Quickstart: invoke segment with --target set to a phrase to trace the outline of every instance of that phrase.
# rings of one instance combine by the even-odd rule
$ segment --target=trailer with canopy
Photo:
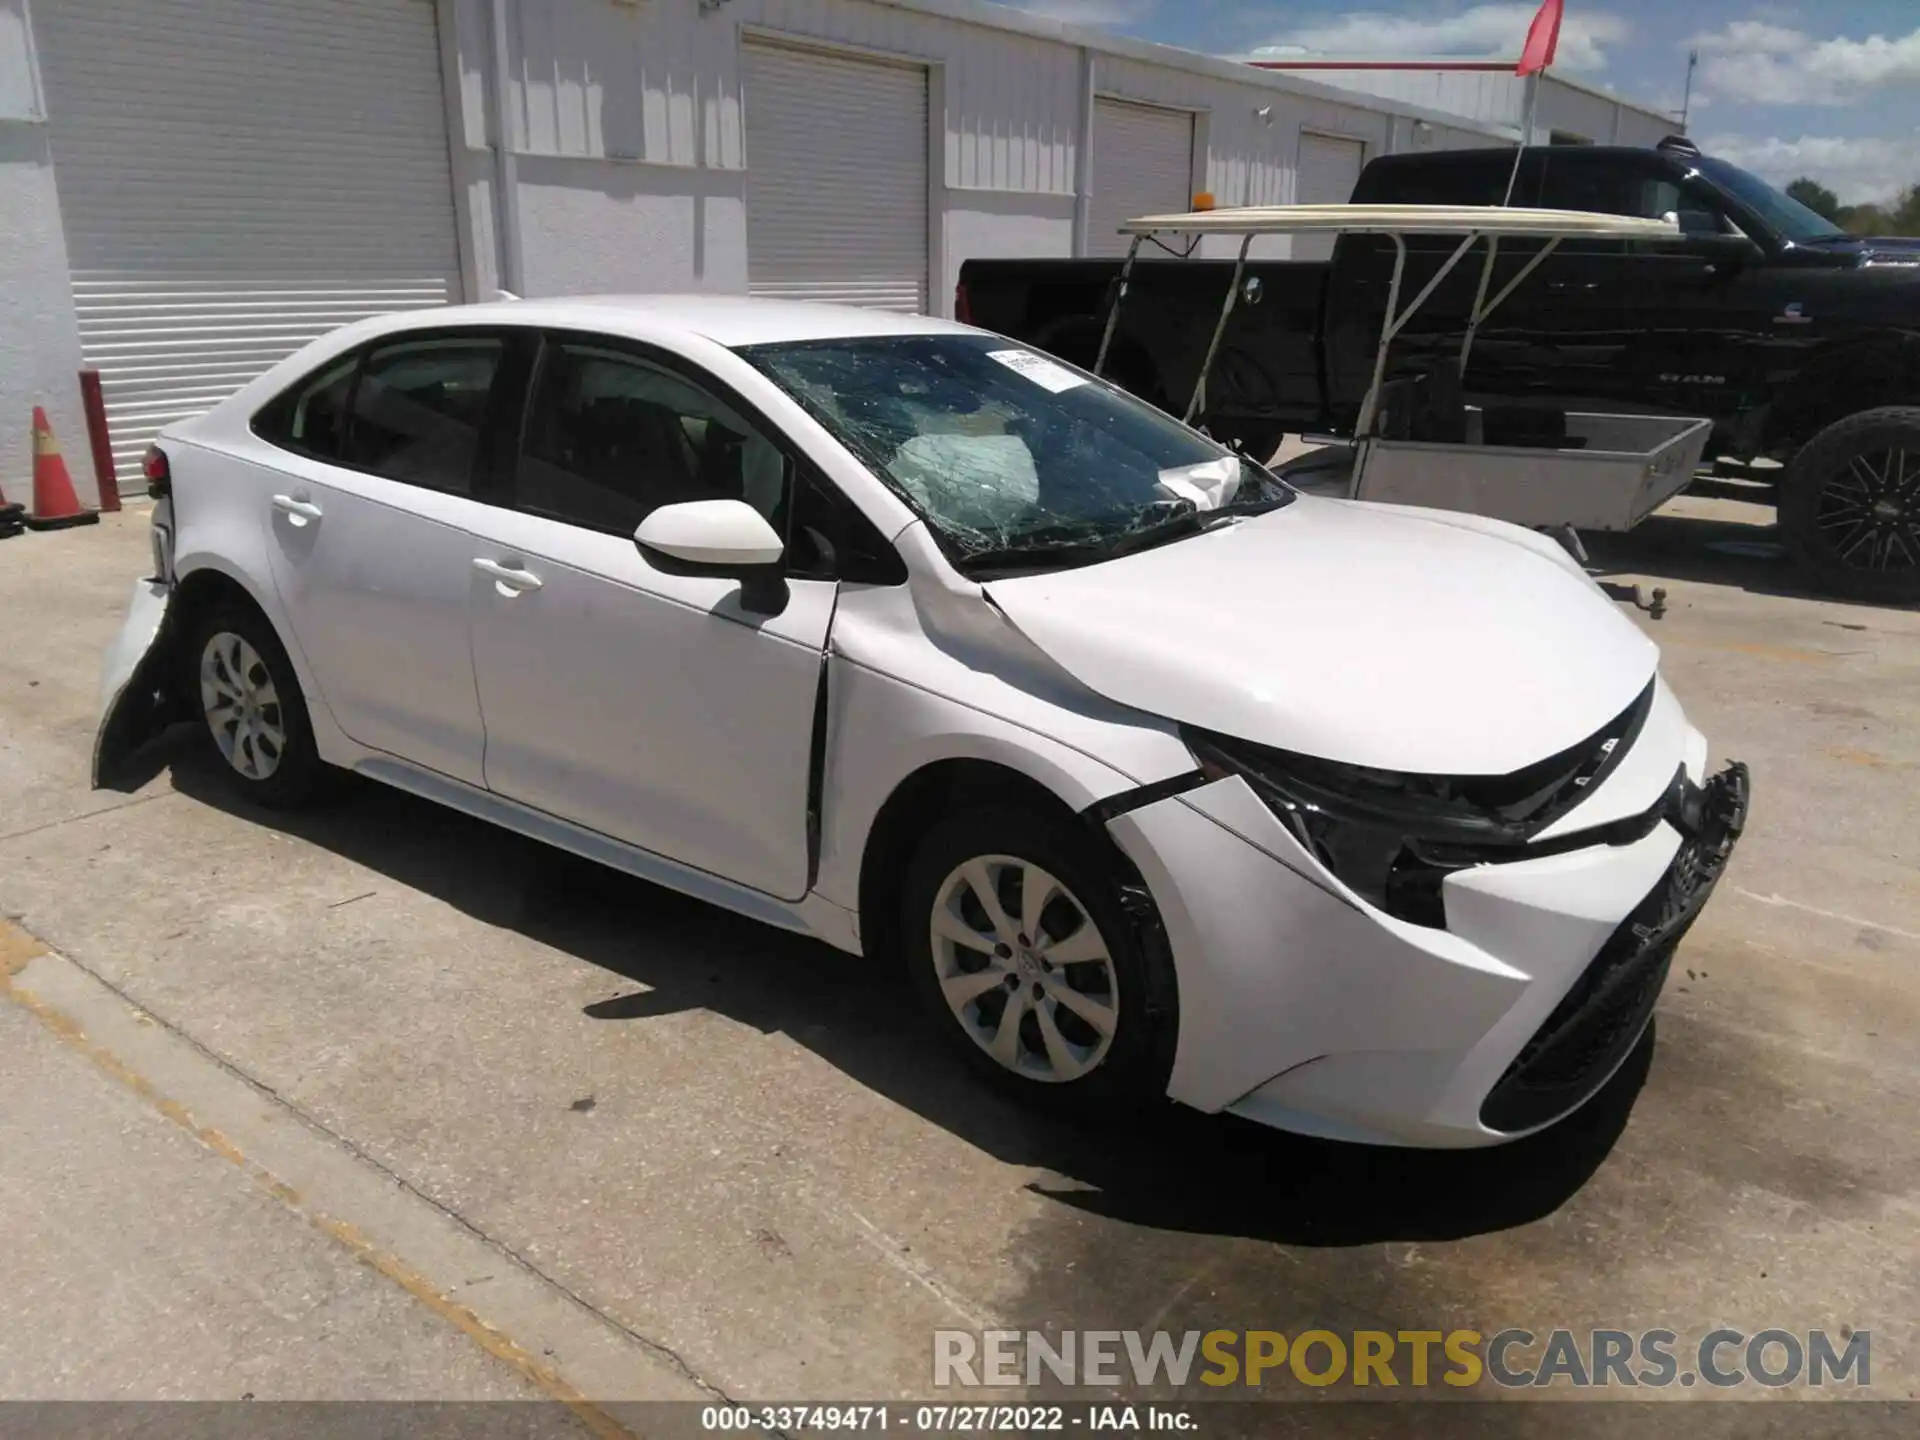
[[[1580,554],[1576,530],[1625,531],[1687,486],[1701,461],[1712,427],[1708,419],[1644,414],[1585,413],[1465,403],[1464,379],[1476,336],[1489,318],[1566,239],[1679,240],[1676,220],[1510,207],[1334,204],[1216,209],[1138,217],[1121,228],[1134,237],[1107,306],[1094,373],[1104,368],[1141,246],[1160,237],[1236,236],[1241,241],[1217,322],[1182,418],[1191,423],[1205,405],[1208,379],[1236,305],[1246,302],[1248,253],[1256,236],[1371,233],[1392,242],[1393,263],[1371,377],[1351,433],[1281,469],[1299,488],[1356,499],[1465,511],[1559,533]],[[1478,284],[1453,364],[1437,372],[1390,377],[1389,358],[1394,342],[1445,279],[1480,251]],[[1403,303],[1409,236],[1445,237],[1456,242],[1421,288]],[[1491,287],[1501,243],[1510,240],[1540,241],[1539,247],[1499,289]]]

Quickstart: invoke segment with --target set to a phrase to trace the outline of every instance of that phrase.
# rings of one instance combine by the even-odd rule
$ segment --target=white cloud
[[[1154,5],[1155,0],[1000,0],[1022,11],[1064,23],[1097,27],[1107,27],[1132,23],[1144,18]]]
[[[1834,191],[1844,204],[1886,200],[1920,179],[1919,137],[1886,138],[1809,136],[1793,139],[1724,135],[1706,137],[1699,142],[1707,154],[1724,158],[1782,186],[1801,175],[1810,176]]]
[[[1538,4],[1527,2],[1478,4],[1452,15],[1391,14],[1374,11],[1357,12],[1299,28],[1276,37],[1265,49],[1284,54],[1314,53],[1335,56],[1465,56],[1518,59]],[[1564,15],[1555,66],[1567,70],[1599,70],[1607,64],[1606,46],[1622,41],[1630,31],[1627,22],[1619,15],[1570,5]]]
[[[1892,39],[1876,34],[1858,40],[1842,36],[1817,41],[1806,32],[1777,24],[1750,20],[1731,23],[1722,30],[1699,36],[1693,43],[1702,51],[1701,80],[1714,93],[1743,102],[1843,106],[1857,103],[1871,90],[1920,82],[1920,29]]]

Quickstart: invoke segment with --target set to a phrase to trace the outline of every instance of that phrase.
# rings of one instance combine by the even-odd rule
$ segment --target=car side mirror
[[[767,520],[755,508],[738,499],[712,499],[664,505],[650,512],[635,530],[635,543],[650,560],[671,573],[715,575],[736,578],[742,582],[741,606],[754,613],[777,614],[786,607],[787,589],[781,566],[785,544]]]

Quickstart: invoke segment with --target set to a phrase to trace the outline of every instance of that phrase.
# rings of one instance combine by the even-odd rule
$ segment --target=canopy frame
[[[1208,379],[1240,295],[1252,239],[1260,235],[1336,232],[1385,235],[1394,245],[1394,261],[1371,380],[1354,429],[1356,446],[1372,439],[1391,346],[1454,268],[1484,239],[1486,250],[1457,361],[1458,376],[1463,381],[1476,336],[1485,323],[1567,238],[1678,239],[1681,233],[1673,222],[1586,212],[1534,210],[1499,207],[1373,206],[1326,205],[1263,207],[1138,217],[1119,227],[1133,238],[1109,299],[1093,373],[1102,376],[1142,243],[1163,231],[1242,236],[1231,280],[1182,421],[1190,424],[1204,404]],[[1410,235],[1460,237],[1446,260],[1402,311],[1400,306]],[[1488,296],[1502,238],[1539,238],[1545,243],[1496,294]]]

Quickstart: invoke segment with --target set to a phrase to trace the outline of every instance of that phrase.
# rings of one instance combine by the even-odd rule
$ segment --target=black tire
[[[1227,443],[1238,449],[1251,460],[1263,467],[1267,466],[1286,439],[1288,432],[1284,426],[1262,425],[1254,422],[1237,427],[1222,427],[1237,432],[1227,435]]]
[[[1155,375],[1151,361],[1131,338],[1117,333],[1100,377],[1139,399],[1164,410],[1168,409],[1164,390]],[[1104,333],[1104,321],[1076,316],[1044,328],[1032,343],[1043,351],[1093,373]]]
[[[317,752],[298,676],[270,623],[258,610],[240,603],[214,606],[195,621],[183,660],[182,690],[215,767],[234,791],[252,802],[270,808],[294,808],[317,796],[327,771]],[[219,705],[204,676],[217,640],[220,644],[217,671],[230,683],[238,678],[257,701],[252,713],[261,726],[241,736],[236,704]],[[228,642],[237,636],[254,657],[243,668],[230,665],[236,651]],[[242,678],[232,673],[237,667],[247,670]],[[247,759],[256,773],[248,773]]]
[[[1788,465],[1781,481],[1778,516],[1782,541],[1805,574],[1825,594],[1880,603],[1909,604],[1920,600],[1920,407],[1886,407],[1857,413],[1826,428],[1805,445]]]
[[[1010,804],[958,813],[941,820],[922,840],[906,875],[899,923],[910,982],[930,1021],[969,1065],[996,1087],[1026,1104],[1082,1116],[1116,1116],[1164,1101],[1178,1024],[1177,985],[1162,946],[1141,944],[1139,921],[1122,905],[1120,868],[1074,822]],[[1045,871],[1070,893],[1043,912],[1043,926],[1059,944],[1080,937],[1072,907],[1095,926],[1109,962],[1066,962],[1057,967],[1033,954],[1022,979],[1018,957],[964,952],[969,962],[1001,965],[1000,975],[1012,978],[1024,1013],[1018,1021],[1023,1069],[1009,1069],[986,1051],[944,996],[932,929],[935,912],[956,872],[969,861],[1002,856]],[[1046,1008],[1056,1037],[1094,1058],[1086,1072],[1067,1079],[1038,1078],[1026,1062],[1049,1064],[1047,1038],[1041,1032],[1039,1009]],[[982,1033],[1004,1019],[1008,994],[1003,981],[970,1002]],[[1080,1009],[1110,1001],[1115,1019],[1103,1051]],[[1008,890],[1010,869],[996,872],[1003,907],[1019,903],[1018,889]],[[1054,1000],[1062,987],[1078,993],[1073,1010]],[[1020,924],[1019,910],[1009,909],[1009,920]]]

